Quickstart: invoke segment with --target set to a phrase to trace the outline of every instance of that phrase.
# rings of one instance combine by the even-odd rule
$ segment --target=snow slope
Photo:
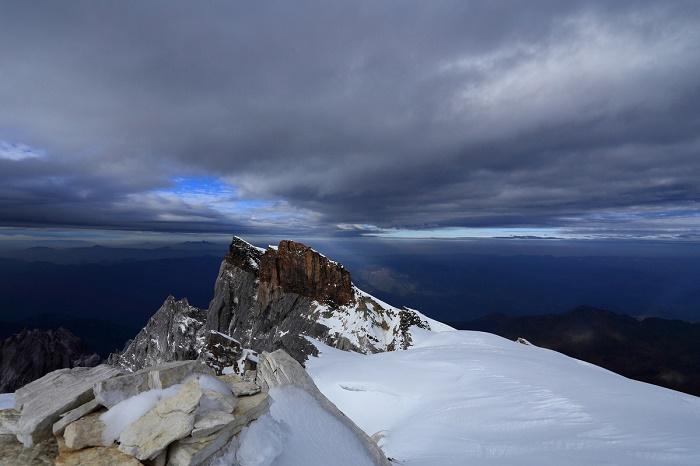
[[[546,349],[516,343],[488,333],[464,331],[431,332],[413,328],[415,345],[407,350],[366,355],[341,351],[316,342],[321,354],[307,362],[307,368],[321,391],[370,435],[383,430],[380,444],[386,453],[406,466],[497,465],[630,465],[700,465],[700,398],[628,379],[598,367]]]
[[[9,409],[14,408],[15,400],[14,394],[12,393],[3,393],[5,394],[0,394],[0,409]]]

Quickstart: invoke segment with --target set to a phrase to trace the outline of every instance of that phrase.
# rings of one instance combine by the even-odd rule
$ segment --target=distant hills
[[[554,350],[608,369],[631,378],[700,396],[700,324],[652,317],[648,318],[636,318],[588,306],[580,306],[567,313],[523,316],[491,315],[469,321],[450,324],[460,329],[485,331],[511,339],[523,337],[533,344]]]

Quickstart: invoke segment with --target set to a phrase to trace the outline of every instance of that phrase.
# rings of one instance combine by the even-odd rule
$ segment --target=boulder
[[[213,374],[212,370],[201,363],[194,360],[171,362],[143,369],[136,372],[126,374],[103,381],[95,385],[94,390],[95,399],[104,406],[109,408],[126,399],[145,391],[153,389],[163,389],[179,383],[189,376],[196,373]]]
[[[251,422],[269,411],[269,399],[267,393],[261,393],[239,399],[233,414],[233,421],[212,434],[204,437],[196,437],[192,436],[181,439],[170,446],[168,453],[168,466],[193,466],[203,464],[206,460],[226,446],[238,441],[234,436]]]
[[[66,449],[73,450],[79,450],[86,447],[107,446],[110,445],[104,445],[103,436],[105,425],[99,417],[101,413],[92,413],[67,425],[64,431],[63,436]]]
[[[211,411],[195,419],[195,423],[191,435],[194,438],[208,436],[220,430],[229,424],[234,421],[235,417],[230,413],[222,411]]]
[[[196,379],[191,379],[173,396],[162,400],[152,409],[125,429],[119,437],[120,450],[141,460],[154,459],[172,442],[188,436],[194,427],[195,411],[202,396],[202,392]]]
[[[58,466],[143,466],[143,464],[135,458],[121,452],[115,447],[96,447],[92,448],[88,448],[76,451],[62,451],[56,460],[55,465]]]
[[[66,413],[61,415],[61,418],[57,422],[53,424],[52,430],[55,436],[62,434],[66,426],[73,422],[98,409],[102,405],[96,400],[94,399]]]
[[[260,392],[261,390],[260,386],[249,380],[245,380],[240,376],[236,374],[230,374],[219,376],[218,379],[224,382],[229,386],[236,397],[249,396]]]
[[[267,389],[290,385],[298,387],[304,390],[317,400],[320,406],[335,417],[353,433],[364,447],[367,453],[377,466],[391,466],[391,464],[376,443],[349,418],[341,411],[326,397],[322,394],[304,368],[293,358],[281,349],[271,353],[263,353],[258,366],[258,384]]]
[[[15,392],[16,408],[21,413],[17,426],[17,439],[28,447],[52,434],[52,426],[58,420],[60,415],[90,401],[93,397],[93,385],[121,374],[121,370],[105,365],[101,365],[93,368],[85,368],[61,369],[50,373],[26,385]]]

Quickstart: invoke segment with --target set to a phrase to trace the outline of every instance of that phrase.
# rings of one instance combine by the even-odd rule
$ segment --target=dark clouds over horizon
[[[465,228],[583,236],[700,238],[700,5],[696,2],[607,1],[359,2],[44,2],[0,1],[0,224],[7,226],[69,226],[173,231],[304,232],[334,233],[443,231],[460,233]]]

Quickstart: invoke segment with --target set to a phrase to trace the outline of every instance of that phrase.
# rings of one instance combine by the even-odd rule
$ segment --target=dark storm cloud
[[[0,222],[12,225],[70,225],[182,230],[334,230],[336,224],[361,225],[360,229],[466,227],[548,227],[602,231],[675,228],[679,233],[698,227],[700,190],[700,12],[696,2],[593,1],[483,2],[75,2],[4,2],[0,3]],[[173,191],[174,177],[217,177],[231,184],[231,191],[204,194]],[[44,154],[33,157],[7,146],[21,144]],[[673,221],[648,220],[665,212],[673,215]]]

